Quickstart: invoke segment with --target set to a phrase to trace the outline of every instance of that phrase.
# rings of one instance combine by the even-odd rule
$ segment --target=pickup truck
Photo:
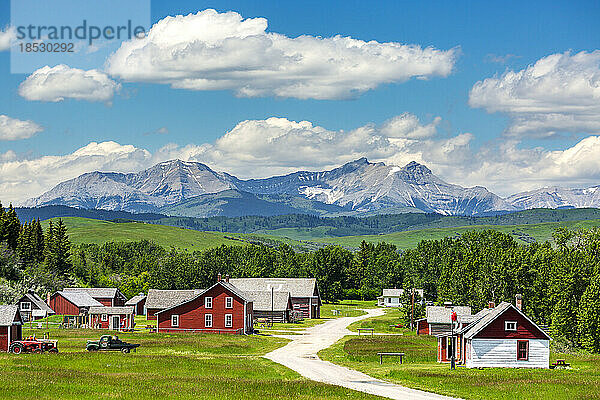
[[[141,344],[132,344],[122,341],[116,336],[106,335],[102,335],[99,340],[88,340],[87,342],[86,349],[89,351],[120,351],[124,353],[128,353],[132,350],[135,351]]]

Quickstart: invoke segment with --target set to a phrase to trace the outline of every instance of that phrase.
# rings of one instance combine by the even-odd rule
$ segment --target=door
[[[120,320],[119,316],[112,316],[111,319],[111,325],[110,329],[115,330],[119,330],[120,326]]]

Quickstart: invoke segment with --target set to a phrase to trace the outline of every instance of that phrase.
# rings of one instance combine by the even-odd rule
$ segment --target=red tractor
[[[36,353],[40,354],[45,352],[54,353],[58,353],[58,349],[57,340],[50,340],[48,335],[44,335],[43,339],[37,339],[34,335],[21,340],[11,342],[9,348],[9,352],[13,354],[30,353]]]

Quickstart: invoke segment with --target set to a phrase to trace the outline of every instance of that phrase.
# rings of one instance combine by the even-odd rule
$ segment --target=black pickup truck
[[[128,353],[132,350],[135,351],[141,344],[132,344],[121,341],[117,336],[104,335],[98,340],[88,340],[87,342],[86,349],[89,351],[120,351],[124,353]]]

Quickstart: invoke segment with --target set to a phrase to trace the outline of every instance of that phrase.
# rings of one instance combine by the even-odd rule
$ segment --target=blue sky
[[[415,116],[422,125],[430,124],[439,116],[435,136],[419,138],[435,147],[447,145],[444,141],[466,133],[470,134],[468,148],[436,165],[435,156],[425,154],[430,147],[414,147],[415,154],[446,180],[464,185],[485,185],[502,194],[546,184],[599,184],[600,166],[589,166],[589,159],[571,175],[550,174],[542,179],[533,179],[535,168],[542,169],[544,157],[552,151],[565,151],[599,132],[593,103],[585,114],[585,121],[524,132],[515,128],[514,120],[538,120],[542,114],[521,113],[513,103],[492,104],[488,91],[479,101],[480,106],[469,105],[469,93],[476,83],[487,78],[501,79],[506,71],[522,71],[545,57],[570,52],[565,63],[573,62],[570,57],[581,52],[591,56],[598,48],[600,3],[596,1],[433,2],[391,1],[379,2],[335,1],[280,2],[276,1],[152,1],[151,6],[152,24],[168,16],[193,14],[211,7],[220,12],[235,11],[245,18],[263,17],[268,20],[268,30],[292,38],[303,35],[327,38],[338,35],[382,43],[393,42],[429,47],[442,51],[454,49],[456,55],[452,70],[447,76],[432,75],[425,80],[412,78],[394,83],[382,82],[352,98],[323,99],[278,97],[269,94],[252,97],[238,97],[233,90],[198,90],[174,89],[168,84],[129,80],[108,74],[121,88],[108,102],[68,99],[59,102],[31,100],[19,94],[19,86],[29,75],[10,73],[10,51],[0,51],[0,114],[15,119],[35,122],[44,130],[22,140],[0,140],[0,154],[12,153],[4,158],[15,165],[0,174],[0,187],[13,188],[19,184],[18,171],[26,169],[33,174],[34,167],[22,162],[50,155],[65,156],[93,142],[113,141],[121,145],[131,145],[155,155],[167,145],[181,149],[189,145],[212,144],[242,121],[278,117],[293,121],[308,121],[329,131],[350,131],[371,123],[377,126],[394,117],[407,113]],[[298,168],[319,168],[337,163],[335,156],[329,164],[319,160],[290,163],[262,158],[258,166],[218,162],[218,154],[204,158],[197,152],[188,158],[204,162],[218,169],[254,177]],[[504,184],[499,176],[485,170],[486,151],[498,154],[496,148],[511,145],[511,162],[506,158],[497,160],[499,170],[510,171],[510,162],[517,168],[528,168],[523,163],[530,157],[539,157],[530,176],[514,175]],[[34,195],[56,182],[46,178],[26,190],[14,191],[14,197]],[[10,1],[0,0],[0,27],[10,25]],[[409,159],[411,152],[402,157],[365,150],[365,155],[385,161]],[[139,164],[115,164],[115,170],[142,168],[154,157]],[[599,67],[595,57],[583,61],[589,74]],[[564,109],[545,104],[543,113],[564,115]],[[343,161],[361,152],[355,149],[338,160]],[[520,150],[532,151],[534,155],[514,156]],[[73,171],[86,171],[86,165],[79,165]],[[72,178],[69,173],[61,173],[61,178]],[[578,72],[580,63],[568,70]],[[96,168],[98,163],[89,163],[89,168]],[[515,178],[525,183],[515,186]],[[109,161],[101,167],[111,169]],[[162,128],[163,134],[152,133]]]

